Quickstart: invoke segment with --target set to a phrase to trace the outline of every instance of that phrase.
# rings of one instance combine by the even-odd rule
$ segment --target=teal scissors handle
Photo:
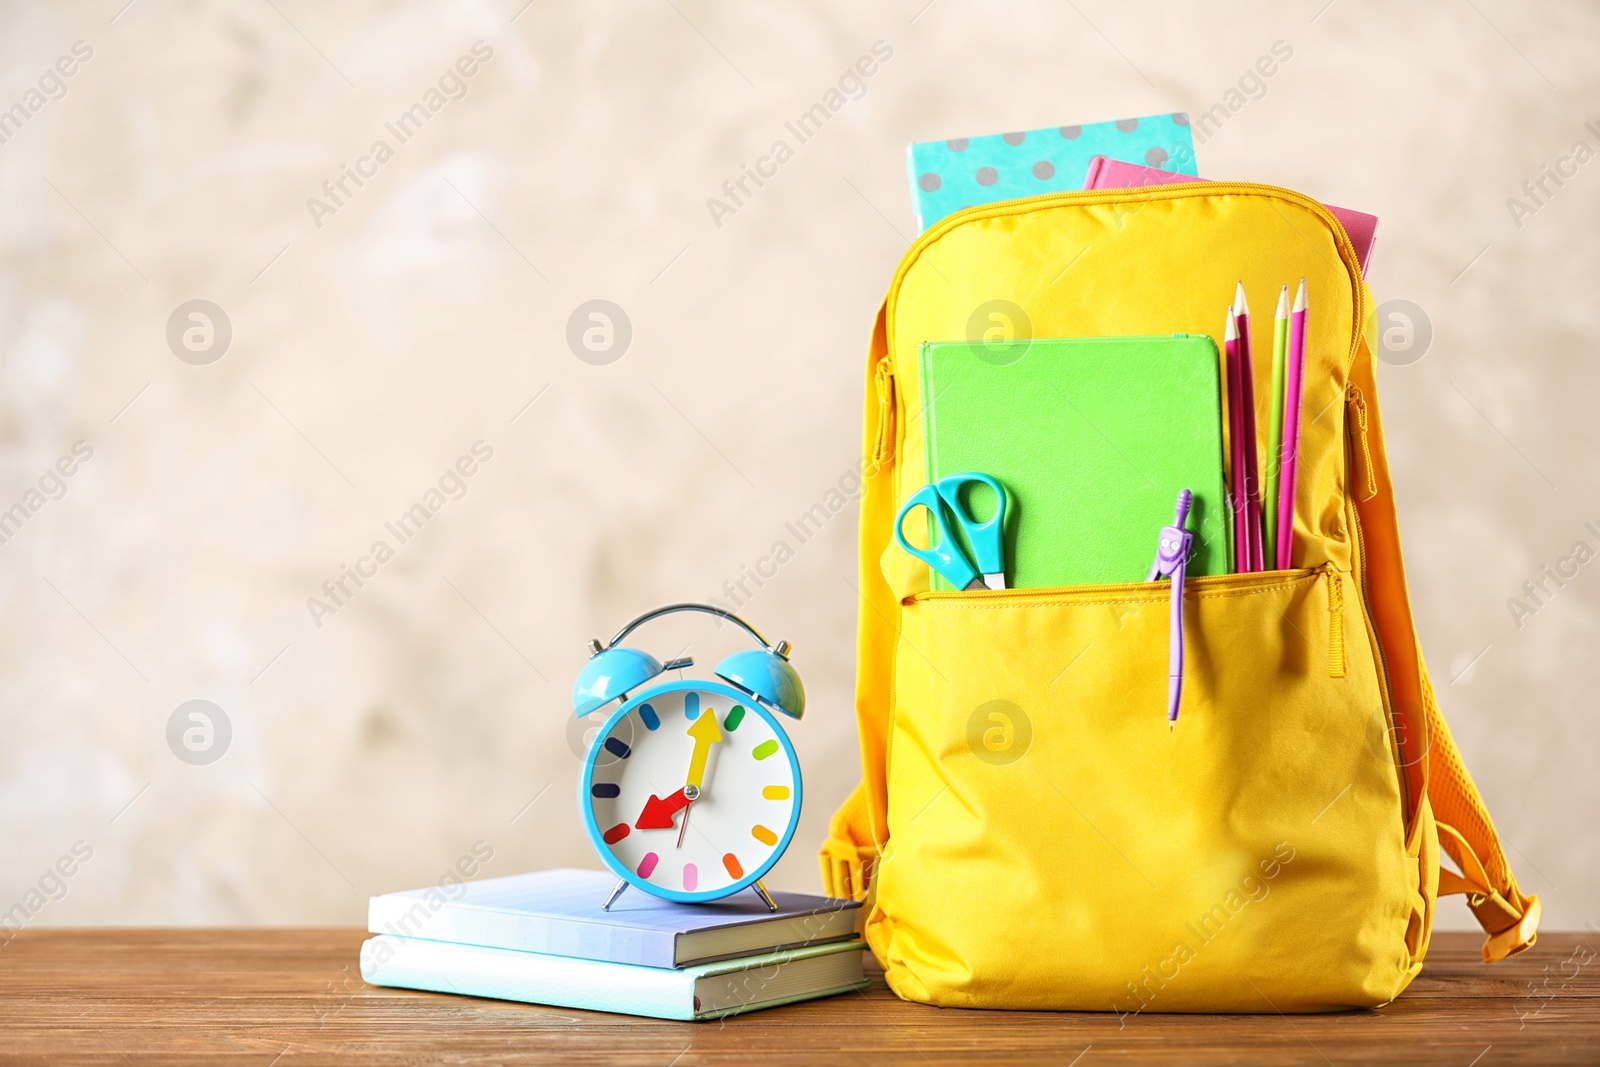
[[[908,499],[898,513],[894,531],[896,541],[903,550],[926,563],[958,589],[1005,588],[1003,556],[1003,525],[1007,502],[1005,490],[994,478],[982,473],[963,473],[948,476],[919,490]],[[985,483],[997,496],[996,514],[988,522],[978,523],[960,500],[960,489],[973,482]],[[917,507],[925,507],[931,512],[938,539],[927,549],[915,547],[904,537],[903,526],[906,516]],[[976,557],[977,568],[965,555],[946,518],[946,508],[955,517]]]
[[[937,482],[937,490],[954,515],[974,553],[976,568],[983,575],[985,584],[991,588],[1006,589],[1003,544],[1004,521],[1008,508],[1008,496],[1002,485],[992,476],[975,471],[946,476]],[[987,521],[979,524],[961,500],[961,490],[972,483],[984,484],[996,495],[995,514]]]

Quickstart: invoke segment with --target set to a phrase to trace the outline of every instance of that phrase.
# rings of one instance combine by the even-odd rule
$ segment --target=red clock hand
[[[635,829],[671,829],[674,825],[674,816],[681,810],[685,809],[698,795],[698,789],[688,786],[664,798],[659,798],[654,795],[649,797],[639,818],[635,825]]]

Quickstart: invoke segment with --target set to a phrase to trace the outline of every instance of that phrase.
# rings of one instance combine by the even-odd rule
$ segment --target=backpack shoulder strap
[[[1361,417],[1360,440],[1368,455],[1360,458],[1368,485],[1353,493],[1366,535],[1368,576],[1374,592],[1374,620],[1391,663],[1396,735],[1414,804],[1425,794],[1436,823],[1440,846],[1459,867],[1461,874],[1440,868],[1439,895],[1465,894],[1470,909],[1488,935],[1482,951],[1485,962],[1494,962],[1533,946],[1541,913],[1539,898],[1520,892],[1494,827],[1440,711],[1420,653],[1407,594],[1391,482],[1376,401],[1376,384],[1373,366],[1376,320],[1368,317],[1365,340],[1351,369],[1350,383],[1372,401]],[[1412,832],[1420,832],[1422,821],[1413,819]]]
[[[1462,761],[1430,687],[1424,678],[1428,725],[1431,741],[1429,752],[1429,802],[1436,820],[1440,846],[1458,866],[1460,874],[1440,868],[1439,895],[1465,894],[1470,909],[1488,935],[1482,949],[1485,962],[1495,962],[1533,946],[1542,912],[1538,896],[1521,894],[1482,800]]]
[[[840,899],[864,899],[873,864],[888,840],[886,778],[890,679],[899,624],[899,604],[878,566],[879,555],[888,539],[895,514],[894,486],[897,397],[887,358],[886,309],[881,305],[874,325],[867,364],[861,499],[860,503],[856,704],[863,779],[834,815],[820,857],[825,893]]]

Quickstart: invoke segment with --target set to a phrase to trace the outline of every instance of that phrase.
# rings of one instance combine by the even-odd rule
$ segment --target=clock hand
[[[685,837],[692,805],[685,806],[682,820],[679,827],[679,834],[674,848],[681,848]],[[699,790],[692,786],[686,786],[684,790],[685,795],[690,795],[690,801],[699,797]]]
[[[705,785],[703,781],[711,745],[722,741],[722,735],[713,710],[708,707],[696,718],[687,730],[688,735],[695,739],[695,743],[685,784],[700,789]]]
[[[660,798],[654,795],[649,797],[639,818],[635,825],[635,829],[672,829],[674,817],[678,811],[686,809],[691,802],[699,796],[698,787],[687,786],[665,798]]]
[[[712,708],[706,708],[692,723],[686,733],[696,739],[684,792],[691,801],[698,798],[703,784],[711,744],[722,742],[722,734]],[[680,825],[678,839],[675,847],[681,848],[686,833],[689,816],[689,808],[685,807],[684,817]]]

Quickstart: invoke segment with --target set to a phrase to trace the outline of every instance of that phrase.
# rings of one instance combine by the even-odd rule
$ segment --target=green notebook
[[[1225,492],[1219,355],[1210,336],[1177,334],[1172,336],[1038,339],[1003,342],[924,342],[920,351],[929,480],[967,471],[986,472],[1004,484],[1011,498],[1004,531],[1008,586],[1022,588],[1144,581],[1154,557],[1160,528],[1171,523],[1179,490],[1191,489],[1193,505],[1186,528],[1195,535],[1189,575],[1223,574],[1231,570],[1231,530]],[[949,584],[935,574],[934,588],[949,589]]]

